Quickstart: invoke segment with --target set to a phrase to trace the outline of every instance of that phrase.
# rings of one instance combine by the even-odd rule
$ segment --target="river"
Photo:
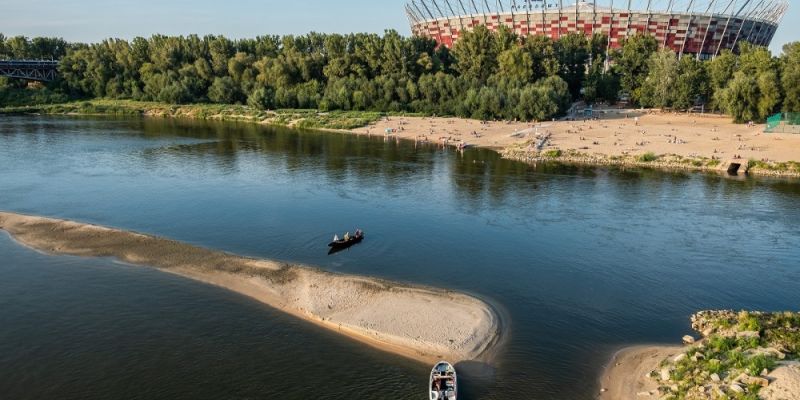
[[[0,120],[0,210],[70,219],[152,234],[241,255],[309,264],[331,271],[367,275],[467,292],[499,304],[510,317],[509,338],[491,366],[463,365],[461,399],[592,399],[597,393],[600,370],[615,349],[632,343],[676,343],[690,331],[688,318],[694,311],[711,308],[796,310],[800,300],[800,181],[724,177],[710,174],[554,165],[533,166],[505,160],[490,150],[472,149],[463,153],[430,145],[389,139],[238,124],[158,119],[123,119],[2,116]],[[182,398],[205,399],[338,399],[342,398],[417,399],[425,397],[429,366],[378,351],[280,313],[240,295],[149,269],[120,264],[112,260],[46,256],[19,246],[2,233],[0,241],[0,390],[12,399],[125,399]],[[368,239],[347,251],[329,256],[325,245],[334,234],[360,227]]]

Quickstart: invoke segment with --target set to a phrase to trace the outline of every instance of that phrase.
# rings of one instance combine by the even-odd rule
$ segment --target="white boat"
[[[455,368],[450,363],[443,361],[441,361],[434,366],[431,372],[429,384],[429,388],[430,400],[457,400],[457,376]]]

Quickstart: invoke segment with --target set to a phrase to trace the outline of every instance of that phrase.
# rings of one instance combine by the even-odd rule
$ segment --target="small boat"
[[[432,368],[429,383],[429,390],[430,400],[457,400],[457,376],[455,368],[448,362],[441,361]]]
[[[349,248],[356,244],[360,243],[364,238],[363,232],[358,233],[358,234],[351,237],[347,240],[342,239],[337,241],[333,241],[328,244],[328,247],[330,247],[329,255]]]

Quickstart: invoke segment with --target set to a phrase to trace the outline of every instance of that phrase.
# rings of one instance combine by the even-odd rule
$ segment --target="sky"
[[[303,34],[311,31],[329,33],[371,32],[381,33],[386,29],[394,29],[405,35],[411,34],[404,10],[405,0],[162,0],[108,1],[92,0],[0,0],[0,31],[7,36],[49,36],[62,37],[68,41],[95,42],[108,38],[130,39],[137,36],[147,37],[157,33],[169,35],[203,34],[222,34],[231,38],[251,37],[268,34]],[[784,43],[800,40],[800,4],[792,4],[772,43],[771,50],[778,55]]]

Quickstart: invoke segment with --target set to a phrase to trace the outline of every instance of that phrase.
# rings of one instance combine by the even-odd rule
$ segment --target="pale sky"
[[[312,31],[328,33],[369,32],[381,33],[386,29],[395,29],[405,35],[411,34],[404,10],[405,0],[212,0],[137,0],[133,1],[93,0],[0,0],[0,31],[7,36],[51,36],[62,37],[69,41],[94,42],[110,37],[129,39],[138,36],[147,37],[157,33],[170,35],[191,34],[222,34],[233,39],[268,34],[302,34]],[[773,41],[771,49],[778,54],[784,43],[800,40],[800,4],[791,6]]]

